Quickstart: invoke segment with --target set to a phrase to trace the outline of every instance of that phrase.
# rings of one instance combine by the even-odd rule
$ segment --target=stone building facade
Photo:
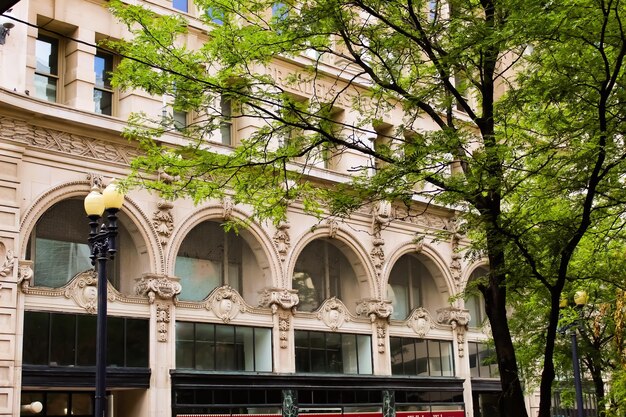
[[[294,204],[285,223],[276,226],[254,223],[237,235],[219,227],[224,220],[250,217],[251,208],[234,204],[228,198],[196,205],[186,200],[166,201],[141,189],[129,192],[120,213],[119,253],[108,268],[109,364],[107,379],[109,416],[129,417],[242,414],[262,415],[311,415],[492,416],[499,384],[490,355],[480,298],[454,298],[485,265],[462,258],[465,237],[456,233],[455,212],[417,202],[413,214],[387,203],[362,209],[348,220],[331,219],[320,222]],[[0,416],[28,415],[27,406],[40,401],[43,415],[93,416],[96,280],[88,259],[88,224],[81,203],[91,188],[125,175],[138,150],[121,136],[128,114],[139,109],[158,115],[163,109],[161,100],[139,92],[120,92],[110,89],[100,76],[119,59],[94,45],[104,37],[122,38],[124,32],[98,0],[21,0],[10,13],[19,20],[0,49]],[[328,181],[343,181],[358,155],[345,154],[331,169],[320,167],[315,173]],[[151,6],[164,12],[196,13],[180,1],[152,0]],[[292,63],[275,62],[276,73],[295,71]],[[252,126],[232,126],[233,143]],[[195,27],[190,42],[202,42],[203,28]],[[163,139],[176,144],[182,138],[172,132]],[[450,239],[437,238],[446,230]]]

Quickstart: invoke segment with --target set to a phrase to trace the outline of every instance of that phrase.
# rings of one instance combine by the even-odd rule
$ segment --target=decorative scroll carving
[[[291,314],[287,312],[281,312],[278,316],[278,321],[280,348],[284,349],[288,347],[288,336],[290,328],[291,318]]]
[[[159,241],[162,246],[166,246],[174,228],[174,219],[171,210],[173,208],[173,204],[165,200],[162,200],[157,203],[158,210],[153,213],[152,223],[159,237]]]
[[[297,290],[284,289],[278,288],[266,288],[261,293],[259,304],[260,307],[270,307],[273,313],[276,313],[279,307],[285,310],[295,309],[295,308],[299,302],[299,298],[297,294]]]
[[[385,242],[381,235],[383,227],[388,224],[392,219],[392,207],[390,202],[386,201],[379,201],[372,209],[373,220],[372,225],[372,232],[373,238],[372,242],[373,246],[370,252],[370,256],[378,276],[380,276],[385,260],[384,246]]]
[[[157,340],[160,342],[167,342],[168,330],[169,325],[171,316],[170,309],[170,304],[165,304],[159,303],[156,307],[157,336]]]
[[[95,270],[92,269],[81,273],[74,277],[73,279],[65,289],[64,296],[69,299],[73,299],[77,305],[84,309],[89,313],[96,313],[97,309],[97,274]]]
[[[382,301],[377,299],[364,299],[359,301],[356,308],[356,314],[360,316],[364,316],[369,317],[372,323],[378,318],[381,319],[388,319],[393,312],[393,307],[390,300],[385,300]]]
[[[318,311],[317,318],[321,320],[333,331],[335,331],[343,325],[345,321],[349,321],[350,319],[346,308],[342,302],[335,297],[332,297],[324,302]]]
[[[161,299],[172,299],[181,293],[182,288],[177,278],[154,274],[145,274],[140,278],[136,279],[135,290],[135,295],[140,295],[147,296],[150,304],[154,303],[157,296]]]
[[[449,220],[446,227],[450,235],[450,241],[452,253],[451,257],[450,270],[458,288],[461,286],[461,278],[462,274],[461,255],[459,252],[459,243],[463,236],[462,232],[461,221],[460,219],[455,217]]]
[[[336,238],[337,234],[339,230],[339,225],[336,219],[330,219],[328,220],[329,232],[329,237],[332,239]]]
[[[451,325],[454,332],[456,333],[459,357],[464,357],[464,352],[465,334],[467,330],[470,319],[470,315],[468,310],[464,310],[452,307],[437,309],[437,321],[442,324]]]
[[[27,260],[19,260],[18,263],[18,277],[17,284],[19,285],[21,284],[23,288],[27,288],[33,284],[32,279],[33,281],[34,272],[32,268],[33,264],[33,261]]]
[[[219,318],[224,322],[228,323],[241,312],[245,312],[246,309],[244,301],[237,291],[229,286],[224,286],[215,289],[208,298],[205,304],[205,308],[212,311]]]
[[[414,310],[410,316],[407,322],[407,326],[411,327],[418,337],[423,338],[430,330],[433,326],[433,322],[431,317],[427,310],[421,307]]]
[[[229,197],[228,196],[223,198],[222,202],[223,214],[223,219],[226,220],[230,220],[232,217],[232,213],[234,208],[234,204],[233,200]]]
[[[14,267],[16,258],[13,251],[9,250],[5,252],[5,248],[4,244],[0,243],[1,246],[0,251],[0,255],[4,255],[4,260],[0,259],[3,263],[0,266],[0,277],[4,278],[10,276],[13,272]]]
[[[387,325],[384,321],[378,321],[376,327],[377,341],[378,353],[382,353],[381,354],[385,352],[385,341],[386,337]]]
[[[133,147],[116,144],[98,139],[57,130],[41,128],[27,123],[23,121],[7,117],[0,117],[0,139],[7,139],[27,144],[36,147],[56,151],[100,161],[108,161],[122,164],[127,167],[133,159],[140,155],[139,149]]]
[[[282,222],[284,223],[279,224],[275,233],[273,239],[276,245],[277,250],[280,257],[281,261],[285,262],[287,253],[290,248],[290,236],[288,231],[291,225],[287,222]]]

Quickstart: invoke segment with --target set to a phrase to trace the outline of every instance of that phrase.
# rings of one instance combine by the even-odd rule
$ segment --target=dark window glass
[[[113,93],[111,83],[111,73],[113,69],[113,55],[104,51],[98,50],[94,58],[94,69],[96,80],[94,90],[94,111],[99,114],[112,115],[112,103]]]
[[[391,361],[393,375],[412,375],[435,376],[454,376],[454,368],[452,352],[452,343],[448,341],[429,340],[397,337],[390,337]]]
[[[176,322],[176,367],[183,369],[255,371],[260,372],[272,372],[271,329],[201,323]]]
[[[24,363],[30,365],[75,366],[95,366],[96,337],[96,316],[52,313],[29,312],[25,312],[23,359]],[[108,317],[107,324],[108,331],[107,352],[108,364],[121,367],[148,367],[149,353],[149,321],[145,319],[136,319],[117,317]]]
[[[24,331],[24,341],[23,352],[24,362],[36,365],[48,365],[49,343],[49,314],[44,312],[26,312]],[[30,341],[38,341],[35,343]]]
[[[36,41],[36,48],[35,52],[36,58],[36,65],[34,82],[35,86],[35,96],[53,102],[57,102],[57,90],[59,70],[58,63],[59,48],[58,39],[41,35],[39,35]]]
[[[470,363],[470,374],[472,377],[487,378],[498,378],[499,375],[495,351],[486,343],[472,342],[468,342],[469,357]]]
[[[326,373],[361,374],[372,374],[372,366],[371,337],[367,335],[360,335],[356,338],[354,334],[315,332],[300,330],[296,330],[294,339],[295,343],[296,365],[296,371],[304,373],[309,372]]]

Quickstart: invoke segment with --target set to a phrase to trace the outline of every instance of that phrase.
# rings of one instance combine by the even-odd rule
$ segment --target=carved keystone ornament
[[[205,308],[212,311],[219,318],[225,323],[229,323],[234,318],[241,312],[245,312],[247,309],[243,299],[236,290],[229,286],[224,286],[215,289],[208,298],[205,304]]]
[[[407,325],[412,328],[419,338],[423,338],[430,330],[433,326],[433,321],[430,315],[426,309],[422,307],[415,309],[408,319]]]
[[[333,332],[343,325],[345,321],[349,321],[350,319],[347,312],[347,309],[344,304],[335,297],[332,297],[324,302],[318,311],[317,318],[323,321]]]

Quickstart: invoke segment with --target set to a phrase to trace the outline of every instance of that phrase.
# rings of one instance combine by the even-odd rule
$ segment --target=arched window
[[[465,302],[465,307],[470,313],[470,317],[469,327],[477,328],[482,326],[486,318],[484,299],[477,289],[473,289],[467,296]],[[488,276],[488,270],[485,268],[478,268],[472,272],[468,281],[468,285],[474,281],[482,278]]]
[[[401,257],[392,268],[387,289],[387,297],[392,303],[394,310],[392,317],[394,319],[405,319],[414,308],[420,307],[424,307],[432,311],[439,307],[444,306],[441,302],[442,297],[436,286],[432,273],[416,255],[408,254]]]
[[[308,244],[303,250],[299,256],[295,266],[292,281],[293,289],[298,290],[299,302],[298,309],[305,311],[312,311],[318,308],[324,300],[334,296],[342,300],[349,309],[354,309],[359,298],[360,298],[356,276],[351,264],[339,247],[329,240],[319,239]]]
[[[239,292],[244,298],[249,298],[260,289],[256,284],[263,285],[263,273],[250,246],[243,238],[232,231],[225,232],[218,222],[206,221],[194,227],[184,239],[177,254],[175,269],[175,275],[181,278],[182,291],[179,297],[182,300],[199,301],[205,298],[214,288],[225,285],[229,285]]]
[[[63,286],[77,274],[92,268],[88,243],[89,225],[84,209],[82,199],[68,199],[55,204],[42,215],[37,222],[31,234],[28,244],[26,258],[34,261],[34,285],[55,288]],[[107,268],[107,277],[119,291],[121,287],[121,277],[120,266],[125,256],[131,259],[134,246],[131,242],[130,234],[120,221],[118,225],[117,251],[114,262],[109,264]],[[140,272],[131,272],[132,278],[140,277]]]

